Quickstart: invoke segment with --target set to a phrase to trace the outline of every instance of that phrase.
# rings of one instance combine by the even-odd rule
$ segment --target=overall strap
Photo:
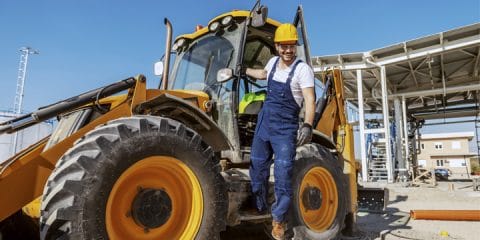
[[[296,61],[292,67],[292,68],[288,76],[287,83],[286,81],[287,86],[289,86],[291,82],[295,71],[298,65],[298,64],[302,62],[301,58],[300,60]]]
[[[270,84],[270,81],[273,80],[273,77],[276,71],[276,67],[279,61],[280,57],[277,57],[277,58],[274,63],[269,75],[267,79],[268,83],[267,81],[267,88]]]
[[[292,106],[297,116],[300,109],[300,108],[296,102],[292,92],[291,85],[292,79],[294,75],[294,73],[297,67],[302,61],[301,60],[297,60],[292,67],[285,85],[284,90],[284,95],[286,96],[286,100],[293,102],[295,103],[288,106]]]

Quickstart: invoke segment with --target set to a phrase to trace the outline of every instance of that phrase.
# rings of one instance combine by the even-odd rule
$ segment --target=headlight
[[[220,23],[216,21],[212,23],[209,25],[209,30],[213,32],[214,31],[215,31],[219,28],[220,24]]]
[[[174,51],[176,51],[183,48],[183,47],[187,45],[186,42],[187,42],[185,38],[181,38],[179,39],[173,44],[172,49]]]
[[[177,47],[183,47],[185,45],[186,41],[184,38],[179,38],[181,39],[178,39],[176,43]]]
[[[174,43],[172,47],[173,52],[174,51],[177,51],[178,47],[177,43]]]
[[[231,24],[233,19],[233,17],[229,15],[230,16],[225,16],[221,21],[222,26],[227,26]]]

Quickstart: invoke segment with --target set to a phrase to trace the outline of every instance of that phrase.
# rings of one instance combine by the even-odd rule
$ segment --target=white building
[[[447,168],[452,172],[453,177],[468,178],[471,170],[470,161],[470,157],[477,155],[469,151],[469,142],[474,136],[474,132],[459,132],[455,133],[446,133],[426,134],[422,134],[420,140],[420,154],[418,154],[418,166],[428,169],[439,168]]]

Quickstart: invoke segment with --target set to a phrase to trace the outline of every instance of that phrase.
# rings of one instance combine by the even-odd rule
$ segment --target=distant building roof
[[[441,139],[460,138],[466,138],[470,139],[474,137],[474,133],[473,131],[471,132],[464,132],[448,133],[444,133],[426,134],[422,134],[420,138],[424,140],[427,139]]]

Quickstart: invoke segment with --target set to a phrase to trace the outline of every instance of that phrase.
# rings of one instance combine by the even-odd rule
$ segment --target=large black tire
[[[123,173],[128,172],[134,165],[147,158],[161,156],[178,160],[191,171],[198,181],[203,201],[203,212],[197,226],[197,232],[193,233],[196,239],[219,239],[219,232],[225,229],[227,206],[227,199],[225,183],[220,174],[221,169],[218,160],[213,155],[212,149],[204,142],[198,134],[181,123],[170,119],[150,116],[137,116],[133,117],[117,119],[97,128],[89,133],[75,144],[58,162],[55,169],[49,178],[44,191],[40,223],[41,239],[112,239],[119,238],[110,236],[106,226],[107,218],[106,214],[109,195],[113,193],[112,189]],[[123,220],[132,222],[133,204],[132,202],[132,212],[123,212],[119,218],[130,218],[130,220],[120,219],[114,224],[120,224]],[[166,219],[173,217],[176,205],[172,200],[171,205],[174,210],[168,213]],[[155,176],[154,180],[163,181],[163,176]],[[152,229],[143,228],[146,234],[152,233]],[[182,186],[183,182],[175,182],[175,186]],[[135,206],[141,212],[143,206]],[[187,231],[192,225],[182,230]],[[186,209],[190,206],[179,206]],[[141,192],[141,188],[135,190]]]
[[[348,186],[343,175],[343,171],[341,165],[335,156],[326,148],[320,145],[312,143],[301,146],[297,149],[296,160],[294,166],[294,177],[292,182],[293,194],[292,208],[290,212],[290,219],[288,223],[289,230],[293,230],[293,239],[304,240],[308,239],[317,240],[332,239],[339,235],[344,226],[344,222],[347,211],[347,196]],[[302,182],[306,185],[302,189]]]

